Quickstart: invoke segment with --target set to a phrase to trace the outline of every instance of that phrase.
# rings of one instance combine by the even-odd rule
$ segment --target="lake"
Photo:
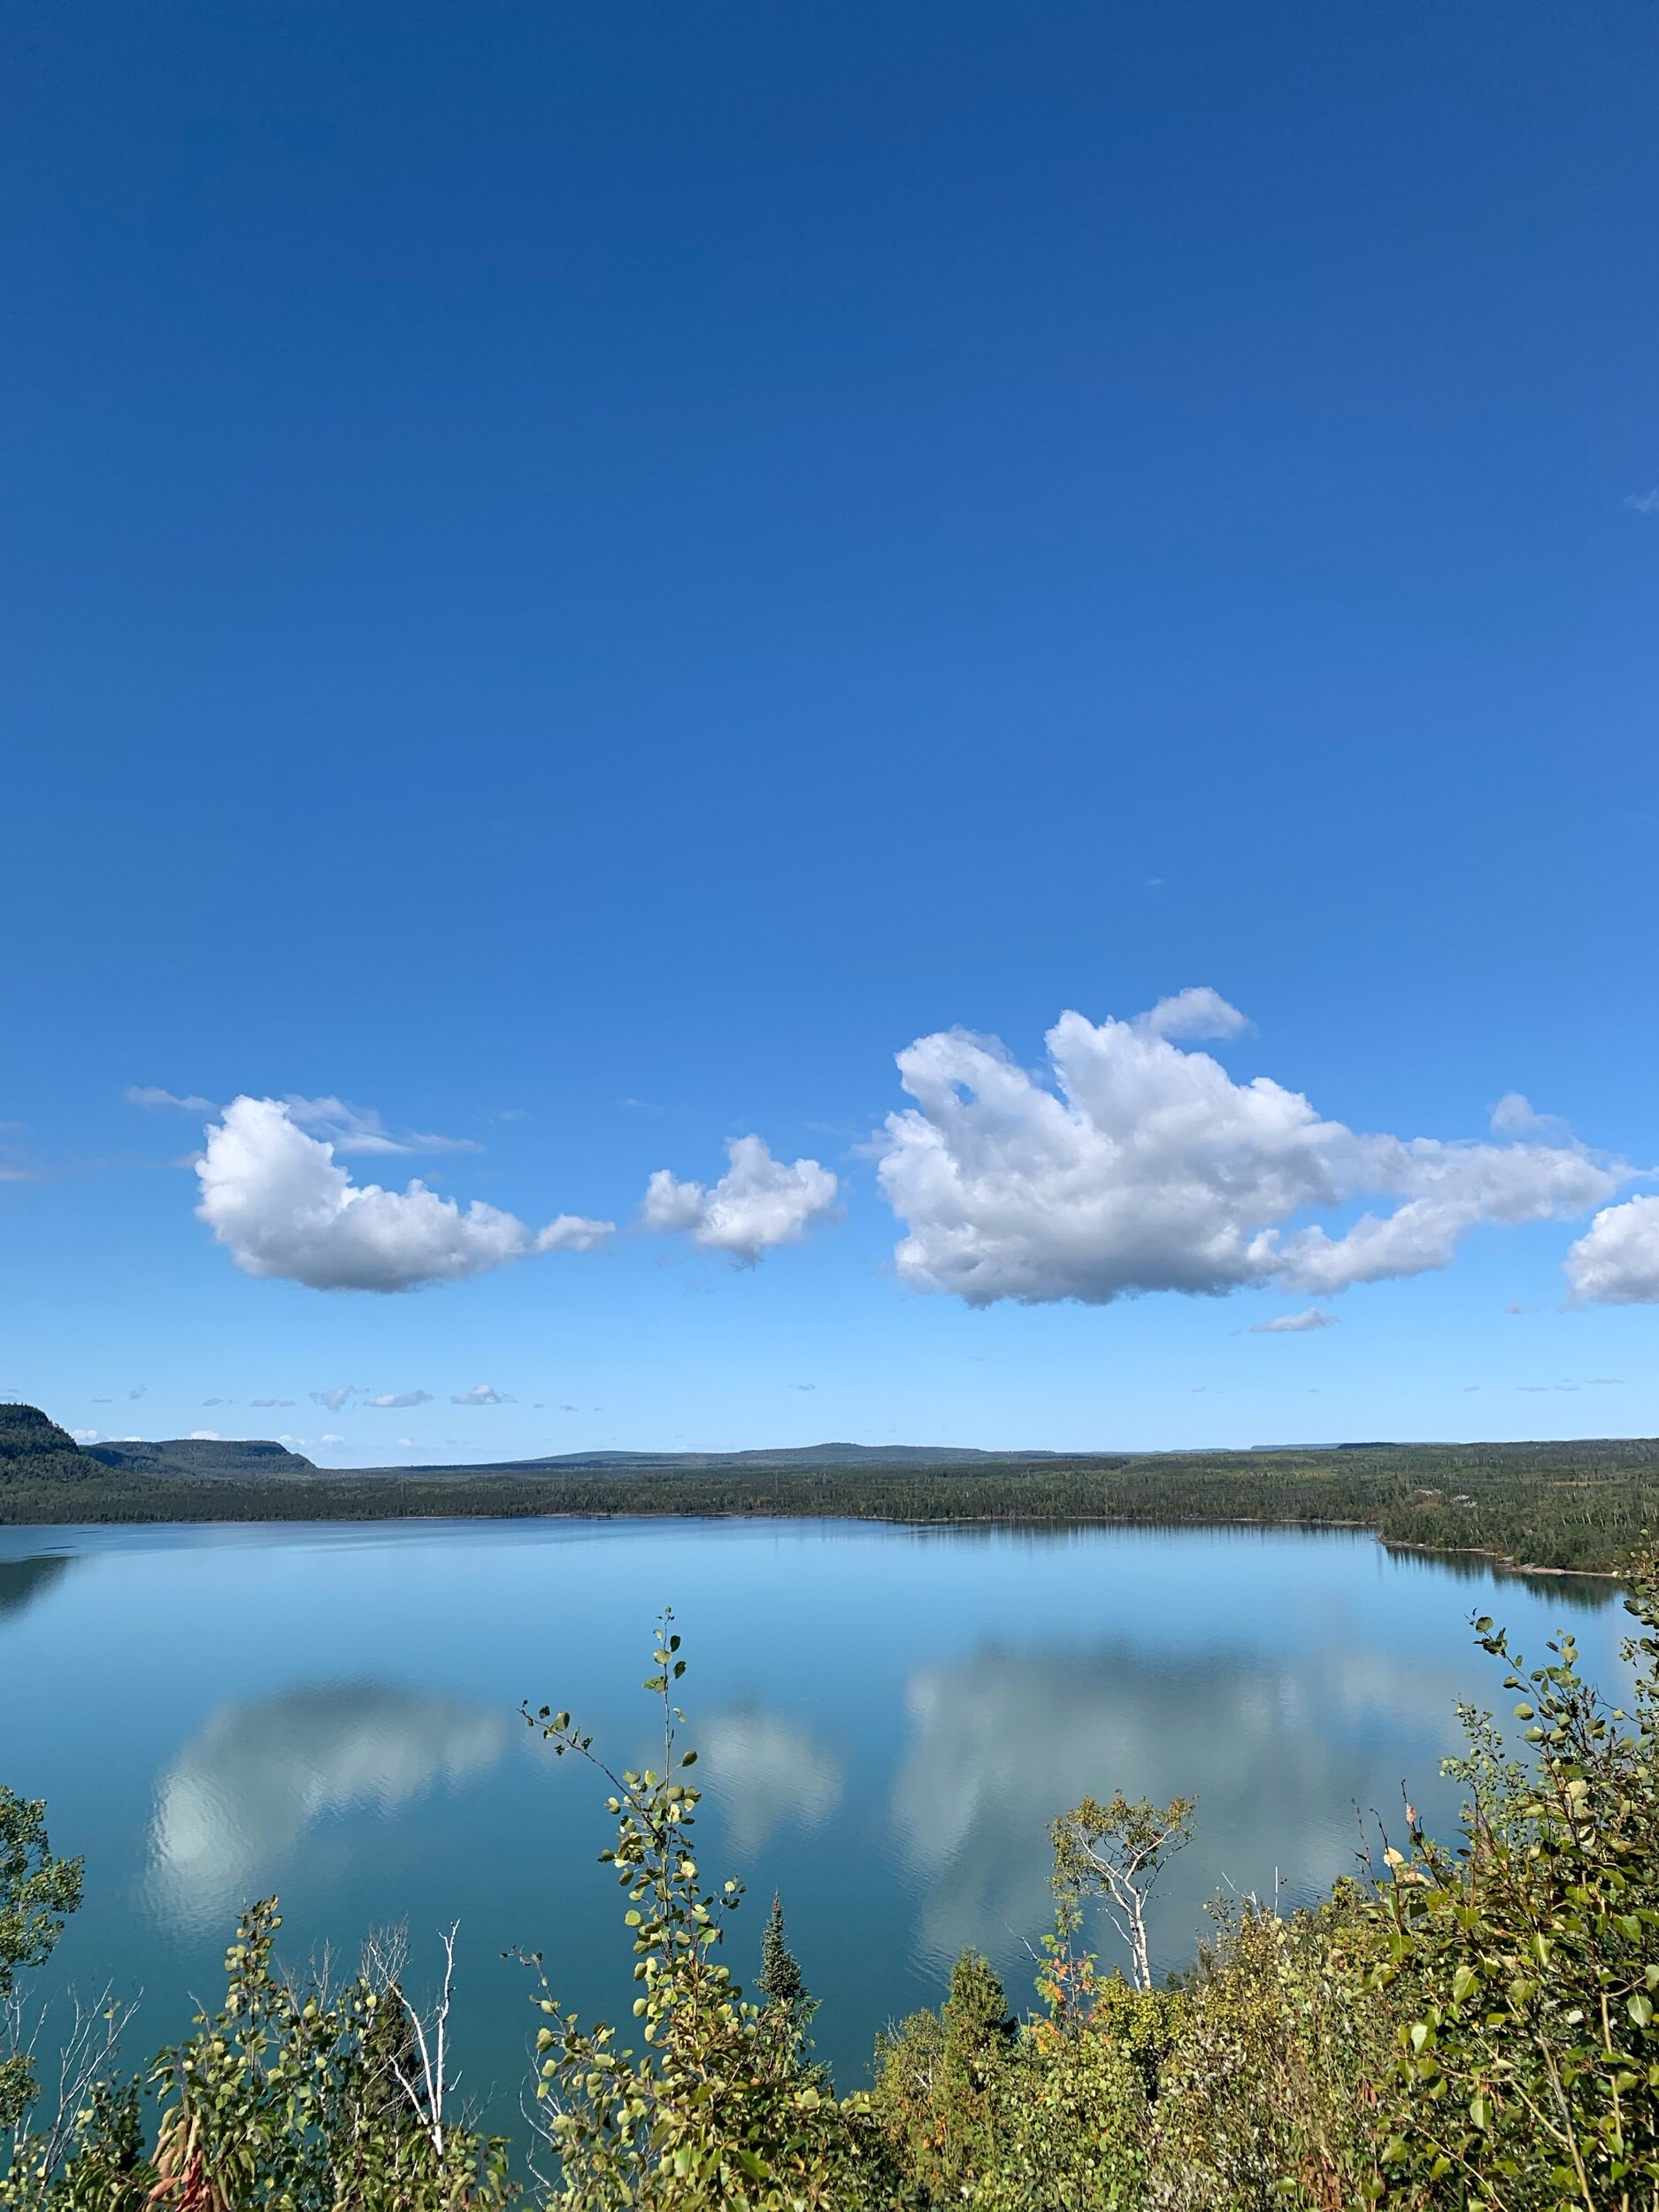
[[[555,1989],[586,2017],[626,2018],[634,1991],[621,1893],[596,1855],[611,1839],[598,1777],[550,1755],[518,1715],[521,1700],[568,1708],[616,1766],[650,1759],[649,1636],[657,1609],[672,1601],[691,1665],[681,1693],[706,1793],[697,1855],[705,1875],[749,1885],[728,1943],[733,1970],[749,1978],[773,1888],[819,2011],[816,2038],[844,2090],[862,2082],[878,2028],[941,1995],[954,1956],[976,1945],[997,1963],[1018,2005],[1029,2000],[1032,1946],[1048,1923],[1048,1826],[1084,1793],[1199,1796],[1196,1840],[1175,1864],[1153,1915],[1159,1970],[1186,1963],[1218,1887],[1306,1900],[1353,1865],[1363,1809],[1399,1827],[1402,1787],[1444,1829],[1456,1809],[1438,1763],[1456,1748],[1459,1699],[1509,1709],[1497,1670],[1472,1644],[1471,1611],[1497,1615],[1530,1655],[1570,1625],[1594,1678],[1616,1686],[1627,1617],[1610,1584],[1496,1576],[1481,1564],[1390,1555],[1368,1537],[1259,1531],[933,1530],[841,1523],[526,1521],[0,1531],[0,1781],[48,1801],[54,1847],[87,1857],[87,1900],[54,1963],[82,1986],[144,1992],[131,2058],[185,2030],[192,1997],[218,2001],[223,1952],[239,1905],[278,1890],[292,1957],[329,1942],[350,1962],[368,1929],[407,1921],[419,1983],[432,1973],[437,1930],[460,1919],[458,2032],[468,2092],[511,2128],[535,2020],[511,1947],[541,1950]]]

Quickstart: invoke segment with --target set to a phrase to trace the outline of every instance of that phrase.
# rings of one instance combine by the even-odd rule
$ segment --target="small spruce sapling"
[[[810,2007],[800,1966],[787,1943],[780,1897],[775,1893],[762,1938],[762,1964],[757,1984],[769,2006],[796,2022]]]

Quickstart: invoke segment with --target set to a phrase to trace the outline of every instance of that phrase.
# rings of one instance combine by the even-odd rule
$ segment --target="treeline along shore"
[[[1104,1523],[1141,1527],[1245,1525],[1370,1531],[1390,1546],[1478,1555],[1530,1570],[1618,1575],[1659,1517],[1659,1439],[1530,1443],[1371,1444],[1250,1451],[1023,1456],[828,1447],[813,1451],[665,1456],[610,1455],[562,1462],[327,1471],[276,1444],[190,1440],[83,1449],[37,1408],[0,1405],[0,1525],[378,1519],[403,1517],[841,1517],[925,1525]]]

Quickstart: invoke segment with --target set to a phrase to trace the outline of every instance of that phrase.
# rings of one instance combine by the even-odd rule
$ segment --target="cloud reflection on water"
[[[1225,1884],[1267,1893],[1278,1879],[1292,1900],[1318,1892],[1351,1866],[1359,1839],[1356,1807],[1397,1815],[1402,1782],[1432,1802],[1440,1759],[1455,1746],[1455,1707],[1468,1677],[1430,1664],[1404,1669],[1392,1654],[1333,1643],[1316,1667],[1247,1649],[1148,1652],[1125,1641],[1054,1650],[983,1646],[955,1664],[918,1668],[906,1686],[910,1741],[890,1792],[891,1833],[919,1893],[918,1946],[922,1961],[942,1969],[969,1945],[1006,1957],[1013,1939],[1041,1927],[1050,1913],[1048,1831],[1054,1817],[1084,1793],[1199,1797],[1197,1839],[1168,1875],[1153,1916],[1164,1968],[1187,1962],[1206,1900]]]
[[[817,1828],[841,1805],[845,1778],[842,1760],[799,1722],[758,1708],[741,1708],[703,1721],[696,1735],[709,1786],[725,1812],[733,1848],[749,1856],[762,1850],[777,1828],[791,1819],[808,1830]]]
[[[319,1818],[367,1806],[388,1815],[436,1784],[464,1781],[494,1766],[504,1747],[503,1719],[460,1699],[372,1683],[298,1687],[262,1701],[221,1707],[160,1778],[152,1816],[147,1893],[157,1911],[180,1927],[216,1924],[271,1883],[276,1866]]]

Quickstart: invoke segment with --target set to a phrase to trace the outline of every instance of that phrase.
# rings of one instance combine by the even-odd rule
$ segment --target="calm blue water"
[[[1353,1864],[1360,1808],[1398,1820],[1402,1786],[1443,1825],[1455,1808],[1437,1763],[1455,1747],[1458,1699],[1507,1707],[1494,1668],[1472,1647],[1471,1610],[1496,1613],[1530,1652],[1571,1624],[1592,1673],[1612,1684],[1627,1617],[1605,1585],[1518,1580],[1386,1553],[1368,1538],[1256,1532],[922,1532],[861,1524],[511,1522],[147,1530],[0,1530],[0,1779],[49,1803],[55,1847],[86,1854],[88,1901],[58,1955],[77,1981],[143,1991],[134,2059],[186,2028],[192,1996],[216,1998],[224,1946],[242,1902],[279,1890],[293,1956],[329,1941],[350,1961],[368,1929],[406,1921],[416,1961],[431,1963],[435,1930],[461,1919],[460,2034],[469,2092],[511,2124],[534,2021],[511,1947],[541,1949],[555,1988],[586,2016],[626,2017],[634,1992],[620,1893],[595,1855],[611,1839],[597,1777],[550,1757],[518,1717],[520,1700],[568,1707],[617,1765],[648,1763],[653,1713],[641,1691],[655,1610],[672,1601],[691,1664],[682,1694],[708,1794],[697,1855],[706,1874],[751,1886],[731,1939],[733,1969],[752,1973],[765,1905],[776,1886],[819,2015],[817,2037],[844,2088],[860,2082],[879,2027],[940,1995],[953,1957],[968,1944],[987,1952],[1024,2002],[1033,1943],[1048,1922],[1048,1825],[1082,1793],[1199,1794],[1199,1828],[1155,1915],[1163,1966],[1184,1963],[1217,1887],[1310,1895]]]

